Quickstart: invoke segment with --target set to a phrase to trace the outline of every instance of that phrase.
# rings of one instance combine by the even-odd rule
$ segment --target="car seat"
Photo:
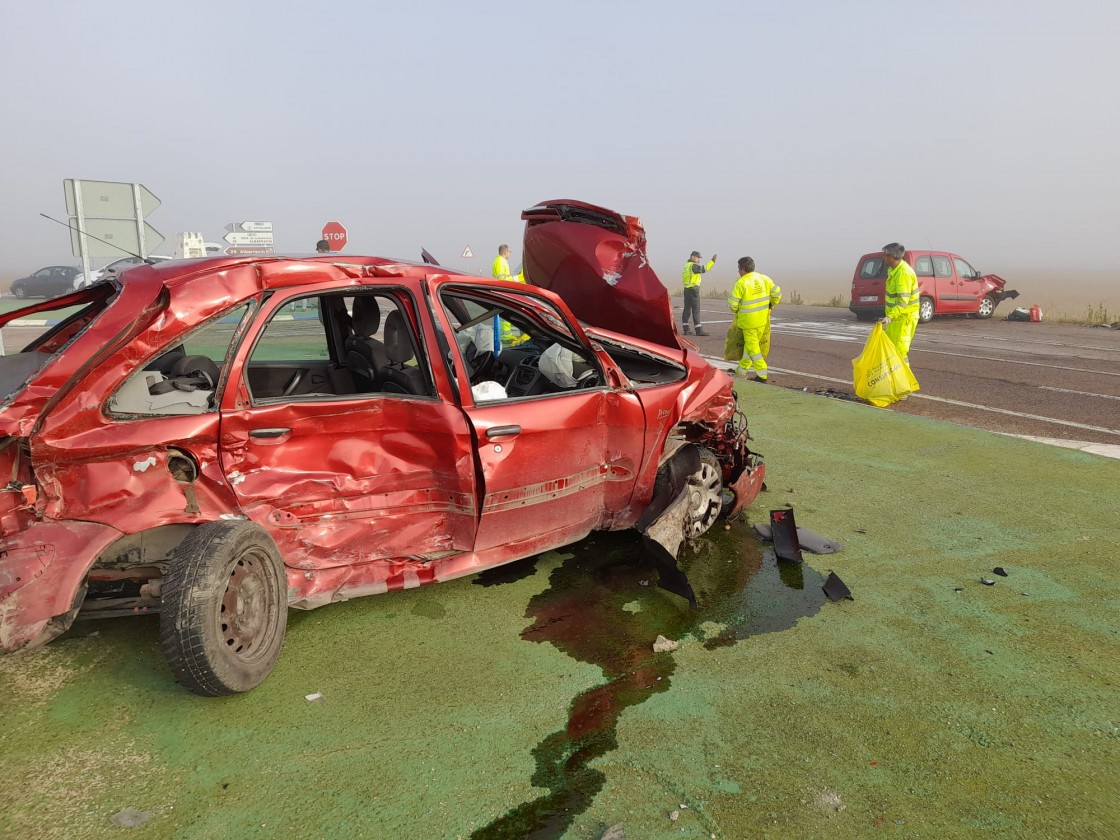
[[[355,376],[355,383],[361,390],[372,390],[376,387],[378,371],[387,365],[388,361],[385,345],[373,337],[380,326],[381,316],[377,299],[369,295],[361,295],[354,299],[352,310],[353,333],[345,339],[344,346],[346,352],[345,363]]]
[[[402,314],[399,310],[394,310],[386,318],[384,334],[385,338],[385,349],[388,359],[387,364],[378,370],[378,379],[384,392],[423,395],[428,393],[423,372],[418,366],[408,366],[404,364],[416,355],[409,332]]]

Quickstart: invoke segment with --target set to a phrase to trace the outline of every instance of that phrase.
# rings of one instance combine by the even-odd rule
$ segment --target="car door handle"
[[[249,436],[255,438],[269,439],[283,437],[291,432],[290,428],[276,427],[278,428],[270,428],[254,429],[249,431]]]
[[[491,438],[517,435],[521,433],[522,429],[519,425],[507,425],[503,426],[496,426],[487,430],[486,434],[487,438]]]

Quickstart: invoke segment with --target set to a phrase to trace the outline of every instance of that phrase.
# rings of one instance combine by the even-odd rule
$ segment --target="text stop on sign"
[[[332,221],[325,224],[322,230],[322,238],[327,241],[332,252],[341,250],[346,245],[347,239],[347,230],[339,221]]]

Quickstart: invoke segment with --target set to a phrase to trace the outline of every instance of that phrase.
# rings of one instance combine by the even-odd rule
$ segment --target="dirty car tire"
[[[173,554],[170,568],[163,581],[160,623],[161,644],[168,663],[177,681],[193,693],[205,696],[222,696],[248,691],[263,682],[277,660],[285,636],[287,613],[287,587],[284,565],[275,544],[262,527],[246,521],[221,521],[203,524],[190,533]]]
[[[921,296],[919,306],[919,323],[927,323],[931,321],[934,315],[934,303],[931,297]]]
[[[688,512],[685,524],[685,536],[690,539],[700,537],[709,530],[719,518],[724,517],[734,501],[729,493],[725,493],[722,480],[722,468],[715,454],[706,448],[699,447],[700,467],[688,480]]]
[[[977,317],[983,319],[988,319],[992,317],[996,305],[994,300],[990,296],[986,296],[980,300]]]

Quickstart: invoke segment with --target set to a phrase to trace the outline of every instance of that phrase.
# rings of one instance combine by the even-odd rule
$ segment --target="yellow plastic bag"
[[[728,329],[725,339],[725,344],[723,356],[725,361],[739,361],[742,357],[744,350],[744,341],[742,330],[733,323]]]
[[[909,368],[900,357],[894,344],[886,335],[881,324],[876,322],[860,355],[853,362],[853,382],[856,395],[878,407],[885,407],[918,390],[919,385]]]

